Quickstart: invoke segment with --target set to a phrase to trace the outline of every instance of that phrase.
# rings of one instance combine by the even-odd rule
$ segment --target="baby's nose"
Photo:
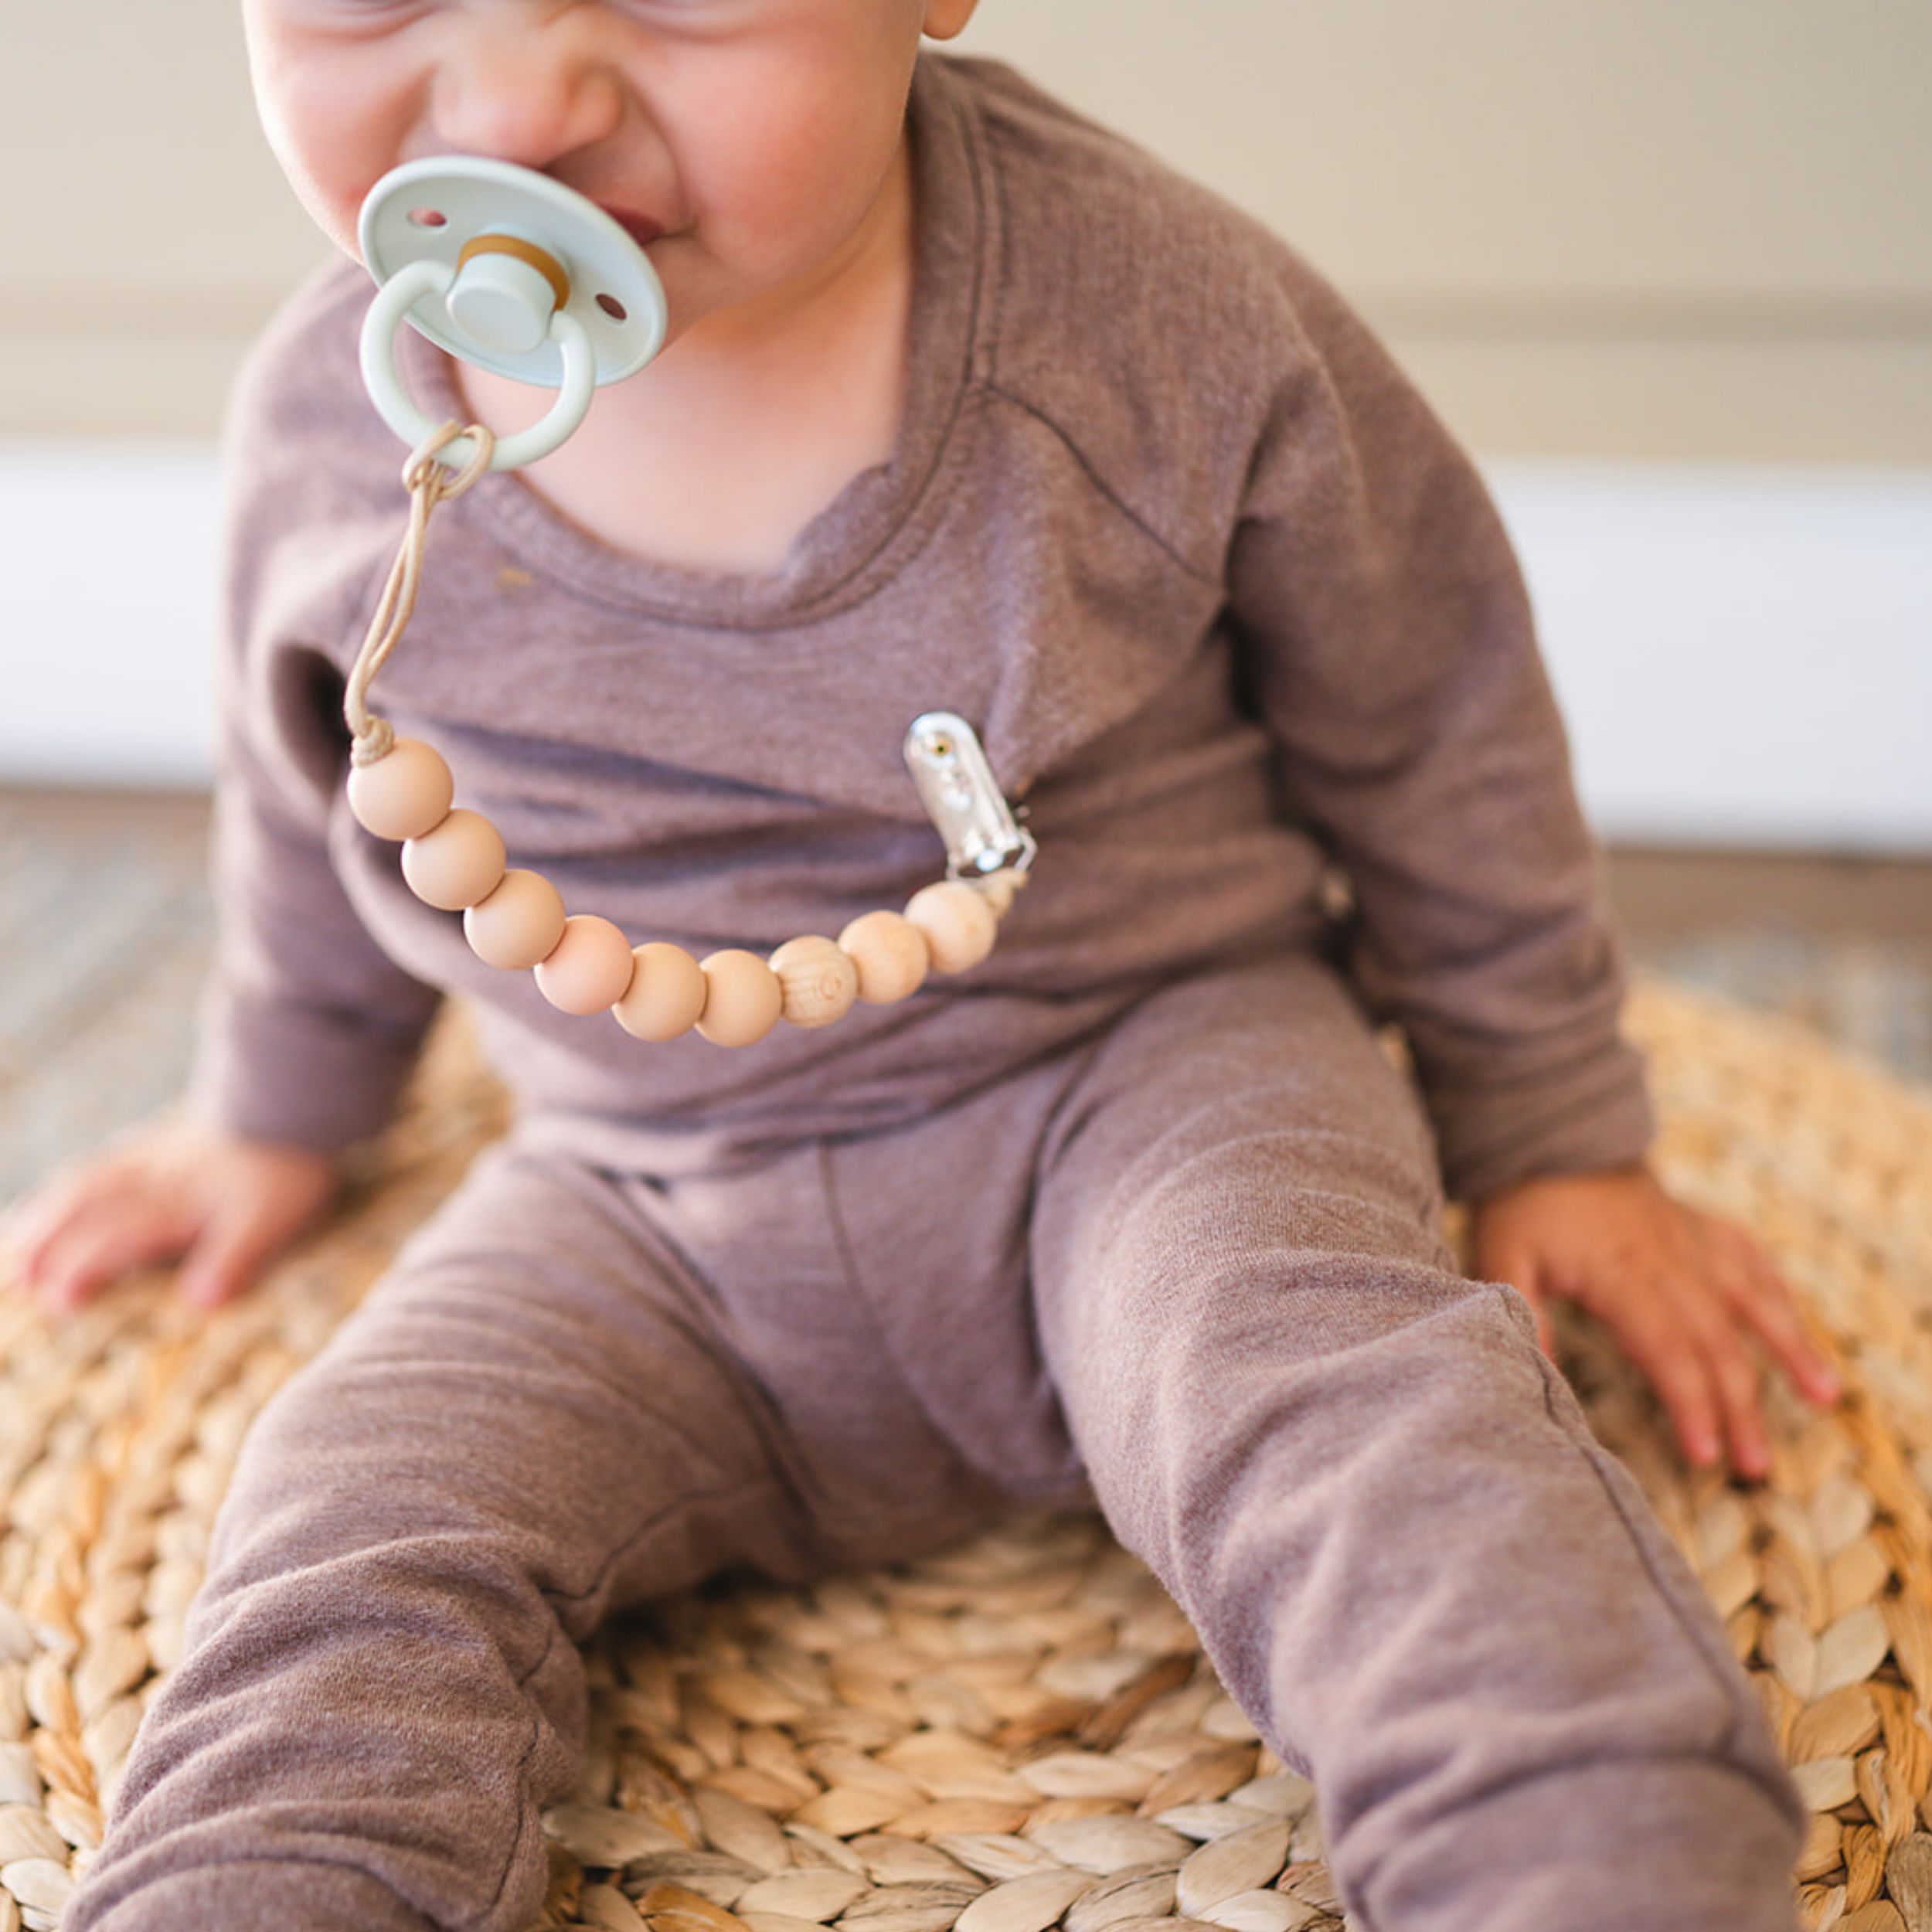
[[[438,138],[452,149],[539,168],[609,135],[622,117],[621,78],[583,23],[587,10],[567,9],[543,17],[512,21],[502,9],[480,10],[457,26],[433,83],[432,111]]]

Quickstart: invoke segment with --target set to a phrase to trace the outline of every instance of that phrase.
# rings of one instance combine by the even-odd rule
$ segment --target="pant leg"
[[[1519,1297],[1458,1277],[1439,1243],[1430,1146],[1416,1108],[1339,988],[1312,963],[1198,983],[1152,1001],[1097,1056],[1062,1110],[1041,1182],[1033,1247],[1043,1348],[1103,1508],[1191,1615],[1230,1690],[1276,1747],[1316,1778],[1333,1868],[1362,1932],[1791,1932],[1787,1872],[1798,1814],[1750,1695],[1699,1592],[1624,1474],[1592,1441],[1576,1403],[1539,1352]]]
[[[708,1297],[603,1182],[526,1158],[487,1155],[459,1195],[321,1355],[269,1404],[247,1444],[218,1525],[184,1660],[143,1726],[106,1842],[66,1921],[71,1932],[208,1932],[267,1925],[373,1932],[439,1925],[521,1931],[540,1899],[546,1866],[536,1808],[573,1777],[587,1702],[576,1645],[609,1603],[687,1586],[727,1560],[795,1574],[811,1560],[781,1418],[716,1341]]]

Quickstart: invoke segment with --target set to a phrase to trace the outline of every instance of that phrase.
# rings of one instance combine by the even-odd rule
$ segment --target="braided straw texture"
[[[1211,1676],[1190,1629],[1147,1574],[1087,1518],[1019,1520],[939,1558],[798,1590],[743,1585],[682,1599],[596,1641],[591,1748],[579,1786],[551,1815],[553,1885],[539,1925],[666,1932],[1046,1932],[1208,1923],[1242,1932],[1339,1925],[1308,1786],[1271,1758]],[[1787,1270],[1838,1355],[1849,1397],[1829,1416],[1773,1397],[1776,1471],[1757,1491],[1683,1471],[1638,1381],[1593,1333],[1565,1329],[1568,1363],[1601,1435],[1628,1461],[1709,1590],[1770,1716],[1813,1815],[1797,1881],[1804,1923],[1852,1932],[1932,1931],[1932,1104],[1801,1031],[1652,981],[1639,987],[1631,1024],[1652,1056],[1668,1178],[1689,1197],[1751,1225]],[[453,1032],[431,1054],[413,1104],[339,1218],[243,1304],[192,1318],[151,1281],[56,1325],[0,1292],[0,1929],[52,1927],[91,1846],[146,1696],[179,1655],[181,1621],[239,1440],[265,1395],[314,1349],[497,1123],[496,1104]]]

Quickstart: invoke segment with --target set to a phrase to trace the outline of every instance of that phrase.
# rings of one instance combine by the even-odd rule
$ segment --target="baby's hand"
[[[1807,1399],[1825,1405],[1839,1395],[1833,1374],[1807,1339],[1794,1295],[1769,1260],[1743,1230],[1675,1200],[1646,1168],[1531,1181],[1502,1192],[1478,1206],[1473,1219],[1474,1263],[1480,1276],[1516,1286],[1535,1308],[1546,1351],[1549,1345],[1546,1308],[1553,1297],[1572,1300],[1601,1320],[1659,1393],[1684,1453],[1696,1464],[1710,1465],[1725,1456],[1738,1475],[1757,1478],[1768,1473],[1770,1458],[1760,1411],[1753,1340],[1763,1344]]]
[[[326,1158],[304,1150],[243,1139],[172,1116],[138,1130],[96,1158],[53,1176],[0,1219],[0,1270],[51,1309],[73,1309],[117,1277],[139,1267],[179,1260],[179,1291],[194,1305],[212,1308],[251,1287],[268,1260],[322,1209],[335,1191],[335,1169]]]

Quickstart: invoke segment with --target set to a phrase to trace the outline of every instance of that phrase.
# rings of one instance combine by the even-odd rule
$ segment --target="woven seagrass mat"
[[[540,1924],[659,1932],[1039,1932],[1206,1923],[1244,1932],[1339,1924],[1308,1787],[1270,1757],[1211,1676],[1188,1626],[1148,1575],[1087,1518],[1019,1520],[938,1558],[797,1590],[744,1585],[680,1599],[594,1644],[592,1749],[578,1788],[551,1814],[553,1883]],[[1849,1397],[1829,1416],[1774,1397],[1776,1471],[1761,1488],[1740,1489],[1679,1465],[1643,1388],[1595,1334],[1566,1329],[1568,1365],[1602,1437],[1628,1460],[1707,1587],[1765,1704],[1812,1813],[1797,1882],[1805,1923],[1857,1932],[1932,1931],[1932,1103],[1794,1027],[1650,981],[1639,987],[1631,1026],[1651,1053],[1665,1126],[1660,1160],[1679,1190],[1754,1227],[1801,1289],[1841,1361]],[[145,1698],[179,1654],[181,1621],[238,1440],[266,1394],[313,1350],[495,1124],[495,1105],[454,1037],[433,1054],[413,1104],[345,1214],[243,1303],[192,1319],[153,1281],[109,1298],[57,1328],[0,1291],[0,1929],[51,1927],[90,1848]]]

